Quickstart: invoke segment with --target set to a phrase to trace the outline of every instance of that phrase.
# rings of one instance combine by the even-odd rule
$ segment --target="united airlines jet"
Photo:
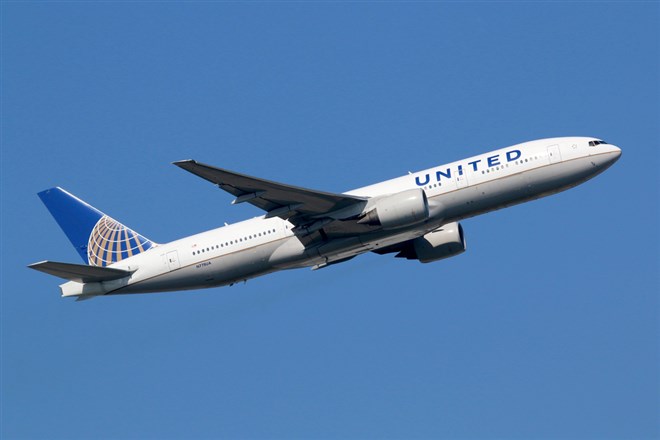
[[[280,270],[307,267],[318,269],[346,261],[368,251],[429,263],[463,253],[467,246],[460,220],[532,200],[574,187],[601,173],[619,159],[622,150],[599,139],[584,137],[564,137],[531,141],[339,194],[301,188],[241,174],[190,160],[175,162],[177,166],[210,182],[234,196],[233,204],[250,203],[265,211],[266,215],[162,244],[156,243],[122,224],[59,187],[42,191],[39,196],[81,256],[85,264],[42,261],[28,267],[68,280],[60,286],[62,296],[86,299],[102,295],[157,292],[225,286]]]

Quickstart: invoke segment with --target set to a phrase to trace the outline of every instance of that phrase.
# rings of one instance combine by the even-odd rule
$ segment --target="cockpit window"
[[[595,140],[593,141],[589,141],[589,146],[596,146],[602,144],[607,144],[607,142],[600,140]]]

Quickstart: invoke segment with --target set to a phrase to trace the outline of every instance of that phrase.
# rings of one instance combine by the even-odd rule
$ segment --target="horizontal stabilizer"
[[[72,281],[83,283],[98,282],[115,280],[129,276],[135,271],[129,271],[113,268],[92,266],[50,261],[44,261],[27,266],[33,269],[52,275]]]

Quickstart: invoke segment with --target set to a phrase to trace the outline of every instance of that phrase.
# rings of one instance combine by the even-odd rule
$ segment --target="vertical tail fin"
[[[86,264],[103,267],[145,251],[157,244],[125,226],[61,188],[56,187],[40,192],[38,195],[69,239]]]

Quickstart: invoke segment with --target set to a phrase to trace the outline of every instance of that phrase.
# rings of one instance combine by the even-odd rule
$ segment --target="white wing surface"
[[[289,220],[301,231],[312,232],[321,228],[333,221],[345,219],[358,215],[366,204],[367,198],[319,191],[288,185],[246,175],[215,167],[192,160],[176,161],[174,164],[188,171],[213,183],[236,197],[233,203],[247,202],[262,209],[267,212],[266,217],[278,217]]]

